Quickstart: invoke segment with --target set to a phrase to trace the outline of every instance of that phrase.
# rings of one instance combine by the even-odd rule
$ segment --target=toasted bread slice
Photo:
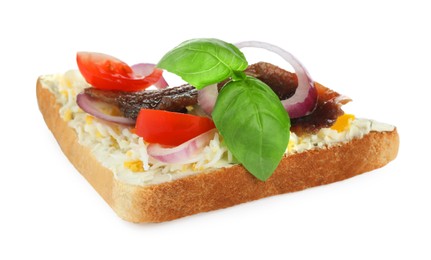
[[[125,183],[117,179],[111,170],[101,165],[89,148],[79,144],[76,133],[59,114],[60,104],[56,102],[56,98],[48,89],[43,87],[40,78],[37,83],[37,97],[40,110],[48,127],[52,132],[64,153],[70,161],[121,218],[133,222],[159,222],[171,220],[194,214],[228,207],[238,204],[274,195],[297,191],[312,187],[336,182],[384,166],[397,156],[399,141],[397,130],[377,132],[373,131],[360,138],[356,138],[349,142],[327,148],[314,149],[285,156],[272,176],[265,182],[260,181],[247,172],[240,164],[231,167],[211,170],[159,184],[141,186]]]

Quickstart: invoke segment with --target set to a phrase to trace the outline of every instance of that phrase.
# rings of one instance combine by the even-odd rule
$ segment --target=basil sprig
[[[182,43],[164,56],[158,64],[157,67],[167,70],[179,76],[199,89],[211,84],[217,83],[232,78],[229,82],[225,84],[219,94],[216,104],[212,113],[212,117],[218,130],[223,137],[228,148],[239,162],[252,174],[260,180],[265,181],[271,176],[281,160],[288,144],[290,135],[290,118],[276,95],[269,86],[255,78],[245,75],[244,71],[249,64],[241,51],[233,45],[217,39],[194,39]]]

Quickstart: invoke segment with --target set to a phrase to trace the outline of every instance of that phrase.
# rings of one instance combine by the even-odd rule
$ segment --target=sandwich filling
[[[126,183],[134,185],[152,185],[219,168],[232,166],[238,163],[229,151],[223,141],[222,137],[217,131],[213,131],[210,142],[198,154],[178,163],[170,163],[162,162],[148,155],[148,144],[140,137],[134,133],[132,127],[118,124],[108,123],[92,116],[81,110],[76,102],[76,96],[90,86],[78,71],[72,70],[62,74],[48,75],[41,78],[42,86],[50,91],[56,98],[57,102],[61,107],[59,111],[61,118],[67,122],[75,131],[80,144],[89,148],[100,163],[114,173],[115,178]],[[291,132],[288,146],[286,147],[285,156],[317,148],[322,149],[348,142],[355,138],[360,138],[372,131],[394,131],[394,126],[366,119],[360,119],[347,115],[333,126],[319,129],[316,133],[299,133]],[[107,111],[107,113],[114,113],[117,111]]]

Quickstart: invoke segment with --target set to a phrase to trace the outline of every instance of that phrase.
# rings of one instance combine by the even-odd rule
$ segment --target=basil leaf
[[[208,85],[220,82],[234,75],[243,75],[240,72],[244,71],[248,65],[243,53],[239,49],[233,45],[217,39],[192,39],[182,43],[166,54],[162,58],[157,65],[157,67],[164,69],[181,77],[187,82],[199,89],[201,89]]]
[[[243,165],[247,170],[260,180],[264,181],[270,177],[278,165],[282,158],[287,147],[290,135],[290,119],[276,94],[266,84],[255,78],[249,76],[242,80],[228,82],[220,92],[215,106],[212,115],[215,125],[223,137],[228,148],[232,153]]]

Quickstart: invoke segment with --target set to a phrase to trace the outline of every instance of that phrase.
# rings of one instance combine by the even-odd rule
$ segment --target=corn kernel
[[[96,132],[96,136],[97,138],[101,138],[105,136],[101,133],[101,132],[97,130]]]
[[[71,88],[72,86],[72,81],[67,77],[63,77],[62,80],[61,85],[68,87],[66,88]]]
[[[124,167],[132,171],[133,172],[143,172],[144,170],[143,166],[143,162],[140,160],[135,160],[133,161],[128,161],[124,162]]]
[[[69,88],[73,87],[72,86],[72,81],[70,79],[66,78],[65,81],[65,85]]]
[[[342,116],[338,117],[336,121],[331,127],[331,129],[341,132],[349,128],[351,123],[355,118],[355,116],[351,114],[343,114]]]
[[[184,172],[188,170],[189,168],[190,167],[186,164],[182,166],[181,171]]]
[[[289,153],[290,152],[291,152],[294,146],[294,143],[291,141],[289,141],[287,149]]]
[[[72,120],[73,116],[73,115],[70,109],[67,109],[64,114],[63,119],[67,122],[71,120]]]
[[[87,125],[88,123],[89,125],[92,124],[94,118],[92,117],[94,116],[88,115],[87,115],[85,119]]]
[[[192,166],[192,170],[195,171],[203,171],[204,169],[204,167],[203,166],[199,166],[198,168],[197,163],[193,163]]]
[[[67,99],[68,99],[69,93],[68,91],[64,90],[63,89],[60,93],[61,95]]]

